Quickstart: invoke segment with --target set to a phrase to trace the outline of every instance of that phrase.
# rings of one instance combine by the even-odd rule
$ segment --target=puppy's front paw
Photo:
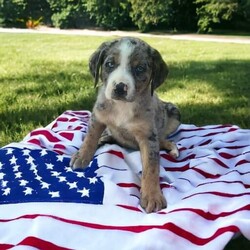
[[[142,194],[140,202],[141,205],[145,210],[148,213],[160,211],[162,209],[166,208],[167,204],[166,200],[162,193],[160,189],[156,192],[151,192],[147,193],[142,191]]]
[[[83,169],[87,167],[90,161],[91,160],[86,160],[80,153],[79,151],[77,152],[76,153],[72,155],[70,163],[70,166],[73,170],[78,169]]]
[[[176,145],[173,143],[173,147],[170,151],[169,153],[174,159],[175,157],[175,159],[179,157],[179,151]]]
[[[160,141],[160,148],[169,151],[169,154],[174,158],[178,158],[179,156],[179,151],[176,144],[175,143],[168,140],[164,140]]]

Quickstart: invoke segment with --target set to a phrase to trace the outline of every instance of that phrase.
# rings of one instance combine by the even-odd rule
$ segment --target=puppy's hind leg
[[[106,128],[103,132],[98,142],[98,148],[106,144],[118,144],[116,140],[113,137],[109,130]]]
[[[166,139],[162,140],[160,142],[160,149],[167,150],[170,155],[174,158],[177,158],[179,155],[179,151],[175,143],[172,142]]]

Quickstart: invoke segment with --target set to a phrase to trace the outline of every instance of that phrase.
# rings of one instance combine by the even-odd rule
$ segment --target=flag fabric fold
[[[160,151],[160,183],[162,191],[168,202],[167,208],[156,213],[146,214],[140,206],[140,184],[142,165],[139,151],[129,150],[113,144],[107,144],[98,149],[89,166],[85,170],[72,171],[69,165],[70,157],[80,146],[87,131],[87,126],[91,113],[87,111],[66,111],[46,127],[31,131],[20,143],[12,143],[0,149],[0,249],[84,249],[88,250],[103,249],[113,250],[120,249],[153,249],[222,250],[235,235],[240,234],[250,240],[250,130],[240,128],[234,125],[213,125],[200,127],[183,123],[169,139],[175,141],[180,151],[180,156],[175,160],[164,151]]]

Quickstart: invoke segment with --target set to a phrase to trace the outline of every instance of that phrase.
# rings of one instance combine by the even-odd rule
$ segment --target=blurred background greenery
[[[142,31],[162,30],[170,32],[180,32],[187,31],[207,33],[208,32],[217,32],[223,30],[229,32],[250,32],[250,0],[195,0],[191,1],[187,0],[109,0],[15,0],[0,0],[0,26],[6,27],[27,27],[32,28],[42,24],[62,28],[84,28],[121,29],[138,29]]]

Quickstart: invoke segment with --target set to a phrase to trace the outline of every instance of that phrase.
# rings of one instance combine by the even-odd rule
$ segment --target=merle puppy
[[[169,134],[175,131],[180,124],[180,113],[176,106],[171,103],[161,101],[153,91],[164,82],[168,74],[168,69],[159,52],[150,46],[145,42],[137,38],[125,37],[101,44],[91,57],[89,64],[90,71],[95,80],[95,85],[101,80],[98,95],[93,109],[88,132],[80,149],[72,157],[70,164],[73,169],[84,168],[89,164],[99,144],[114,142],[124,147],[140,150],[143,168],[141,182],[141,206],[149,213],[154,211],[158,211],[166,207],[166,201],[160,188],[159,177],[159,149],[167,149],[172,157],[178,157],[179,153],[176,145],[172,142],[165,139]]]

